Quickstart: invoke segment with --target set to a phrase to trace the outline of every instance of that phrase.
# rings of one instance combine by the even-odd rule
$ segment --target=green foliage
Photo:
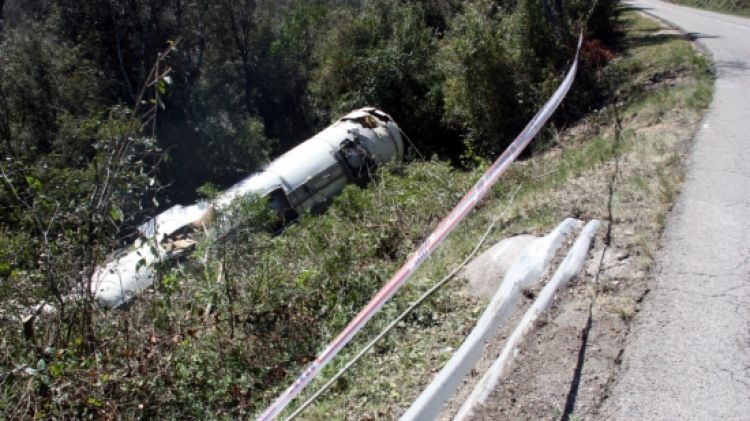
[[[615,43],[618,37],[617,26],[612,22],[620,15],[621,9],[621,3],[616,0],[600,0],[595,3],[593,9],[591,9],[591,4],[584,0],[580,0],[575,3],[573,15],[584,16],[589,12],[588,21],[588,32],[591,38],[600,39],[610,43]]]
[[[350,109],[371,104],[391,114],[425,154],[437,154],[469,167],[480,167],[503,147],[557,84],[572,52],[576,26],[592,2],[571,0],[561,11],[540,0],[500,1],[283,1],[131,0],[125,1],[5,0],[0,38],[0,318],[3,331],[0,358],[0,414],[9,418],[98,418],[242,418],[254,413],[354,315],[464,192],[475,174],[456,171],[443,161],[380,168],[372,188],[347,187],[324,216],[305,215],[278,237],[268,234],[280,224],[263,199],[252,198],[219,217],[216,237],[199,242],[194,253],[172,267],[163,266],[151,296],[116,311],[101,310],[92,304],[89,281],[93,272],[114,250],[129,245],[137,224],[160,207],[208,196],[261,167],[271,157],[291,147]],[[592,35],[607,33],[613,1],[599,1]],[[437,323],[428,308],[406,322],[418,328]],[[34,312],[30,325],[18,322],[40,303],[54,304],[56,313]],[[416,295],[409,285],[401,298],[384,310],[386,316]],[[707,96],[697,91],[693,100],[699,107]],[[581,91],[596,92],[595,77]],[[157,60],[159,73],[149,76],[149,66]],[[176,51],[161,55],[179,39]]]
[[[423,163],[379,170],[376,188],[348,187],[324,216],[306,216],[278,237],[256,227],[273,223],[274,214],[262,200],[249,200],[232,209],[230,220],[247,220],[219,241],[203,241],[188,260],[165,274],[152,300],[136,300],[128,311],[106,312],[95,319],[96,336],[107,340],[92,350],[76,347],[84,338],[42,353],[21,353],[0,359],[2,367],[23,367],[4,379],[0,391],[0,401],[13,402],[21,398],[21,384],[34,393],[26,396],[37,410],[58,418],[64,414],[115,414],[125,417],[187,418],[241,417],[251,415],[271,398],[275,387],[283,386],[290,376],[313,358],[323,343],[334,336],[382,284],[396,267],[465,191],[476,174],[456,172],[446,163]],[[21,331],[11,330],[3,349],[24,349]],[[37,368],[38,360],[43,357],[48,371],[43,376]],[[413,292],[399,298],[399,306],[413,298]],[[415,324],[432,323],[430,317],[413,319]],[[435,183],[450,178],[451,183]],[[434,186],[426,190],[425,182]]]
[[[113,162],[112,154],[125,136],[134,135],[131,110],[115,106],[106,112],[101,105],[100,79],[95,75],[95,65],[84,58],[79,48],[70,46],[46,30],[31,31],[19,29],[9,29],[0,45],[0,144],[2,187],[0,191],[0,229],[3,244],[13,245],[14,253],[8,257],[14,269],[11,273],[33,281],[20,284],[1,300],[20,298],[24,302],[54,297],[58,301],[78,285],[82,272],[93,270],[93,264],[109,251],[116,240],[119,225],[127,214],[129,223],[139,208],[141,189],[147,169],[142,159],[144,152],[150,148],[149,139],[138,136],[129,141],[132,147],[121,157],[123,165],[115,178],[111,172],[106,193],[97,191],[104,181],[100,178]],[[98,198],[102,213],[92,209],[93,198]],[[4,281],[9,282],[16,276],[9,276]],[[98,218],[112,218],[108,222]]]
[[[269,55],[263,62],[263,72],[265,79],[262,84],[269,109],[263,111],[263,118],[269,127],[271,135],[279,139],[280,143],[274,151],[286,150],[308,137],[315,128],[327,123],[327,121],[319,121],[313,104],[314,100],[308,96],[309,86],[316,66],[314,56],[320,48],[321,40],[331,27],[332,8],[327,2],[299,0],[294,0],[281,15],[280,19],[281,23],[277,29],[268,51]]]
[[[424,153],[440,152],[445,153],[460,150],[460,142],[455,133],[441,124],[442,106],[442,76],[436,66],[435,53],[438,47],[438,39],[433,29],[427,25],[424,8],[418,4],[389,0],[370,1],[362,11],[344,10],[333,17],[337,24],[328,34],[317,54],[320,66],[316,71],[311,88],[313,98],[324,119],[347,112],[352,109],[364,106],[375,106],[388,111],[406,132],[413,134]]]
[[[100,81],[95,75],[95,66],[83,58],[79,49],[63,43],[46,32],[42,26],[36,31],[9,30],[0,44],[0,142],[5,156],[32,161],[51,152],[60,152],[63,148],[55,146],[69,146],[79,154],[85,151],[85,144],[59,145],[64,140],[56,139],[58,130],[73,116],[89,113],[100,106]]]
[[[445,86],[445,120],[450,124],[462,126],[468,131],[469,141],[473,144],[483,138],[486,144],[495,144],[504,133],[497,132],[497,126],[504,127],[503,120],[511,118],[506,112],[514,110],[519,101],[516,87],[511,75],[512,69],[508,53],[502,46],[502,30],[494,28],[493,22],[476,7],[472,7],[454,21],[452,31],[442,46],[440,63],[443,73],[447,75]],[[496,151],[501,149],[501,145],[496,145]]]
[[[440,64],[446,77],[445,121],[467,131],[468,138],[481,153],[494,155],[502,151],[559,83],[558,64],[569,55],[569,49],[562,48],[561,41],[548,19],[544,16],[540,1],[524,0],[519,3],[512,13],[497,13],[484,2],[480,2],[470,7],[454,21],[452,29],[442,47]]]
[[[156,103],[147,111],[138,103],[134,109],[116,105],[105,108],[99,105],[98,78],[90,74],[92,65],[78,51],[49,32],[36,32],[13,29],[0,45],[0,71],[8,73],[0,81],[0,119],[4,123],[0,139],[0,248],[0,309],[4,340],[0,362],[4,374],[1,380],[0,405],[10,418],[56,417],[60,414],[93,414],[104,408],[100,390],[91,389],[88,382],[73,375],[72,384],[65,367],[73,367],[73,372],[91,369],[91,362],[100,343],[91,288],[91,279],[96,269],[128,233],[141,210],[141,198],[148,193],[153,175],[147,160],[158,159],[153,139],[142,133],[156,112]],[[142,96],[146,104],[150,94],[158,90],[159,73],[152,73]]]
[[[382,284],[396,266],[458,198],[459,192],[468,187],[469,174],[456,173],[445,163],[426,163],[381,170],[374,190],[348,186],[325,215],[305,217],[280,236],[272,237],[256,228],[258,224],[270,217],[256,201],[251,201],[233,213],[253,220],[220,242],[203,245],[196,250],[197,270],[184,273],[186,280],[170,295],[171,313],[192,315],[187,323],[201,332],[207,322],[211,329],[190,338],[174,351],[171,360],[177,372],[172,379],[173,400],[158,416],[179,413],[185,416],[217,415],[228,409],[235,417],[271,398],[264,394],[269,384],[281,384],[315,355],[322,343],[335,335]],[[454,183],[425,189],[425,181],[453,177]],[[178,402],[195,402],[195,406],[173,405]]]
[[[159,96],[165,108],[158,120],[157,143],[168,155],[159,165],[158,178],[166,187],[159,192],[159,203],[193,201],[195,189],[207,181],[224,188],[262,165],[268,157],[284,152],[350,109],[371,104],[390,113],[426,156],[436,153],[457,163],[467,141],[480,153],[496,154],[522,126],[523,122],[555,85],[571,54],[575,33],[591,7],[591,0],[556,2],[537,0],[504,1],[474,0],[340,2],[291,0],[282,2],[233,1],[135,0],[127,2],[54,0],[34,7],[17,5],[17,0],[10,0],[8,20],[20,31],[24,24],[49,26],[49,33],[76,46],[94,66],[88,74],[101,75],[99,84],[79,83],[72,87],[102,86],[97,97],[133,105],[135,84],[145,76],[146,66],[168,42],[180,38],[180,49],[166,63],[174,70],[174,85]],[[601,39],[609,36],[616,0],[598,0],[589,23],[590,35]],[[247,142],[236,141],[248,124],[263,126],[262,133],[252,132]],[[581,114],[582,105],[572,107],[572,118]],[[589,103],[595,96],[582,95],[579,104]],[[598,89],[593,81],[581,90],[587,92]],[[242,148],[252,143],[253,154]]]
[[[451,30],[441,45],[438,62],[445,77],[444,121],[454,127],[462,129],[473,148],[483,155],[495,155],[502,151],[559,84],[564,67],[572,55],[578,27],[588,18],[590,37],[610,36],[616,1],[600,1],[590,12],[591,2],[565,2],[562,11],[551,10],[549,2],[534,0],[522,0],[515,2],[500,2],[482,1],[474,2],[453,20]],[[581,70],[582,89],[575,90],[566,104],[570,110],[568,116],[558,113],[557,119],[563,121],[581,114],[580,108],[592,106],[600,88],[591,74],[593,65],[584,60]]]

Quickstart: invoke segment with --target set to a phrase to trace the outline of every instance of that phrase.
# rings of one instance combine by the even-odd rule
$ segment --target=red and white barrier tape
[[[302,390],[340,351],[384,305],[455,228],[480,201],[508,167],[526,147],[552,115],[568,92],[573,82],[578,66],[578,57],[582,42],[582,35],[580,35],[574,60],[564,80],[554,93],[518,136],[475,184],[461,201],[422,244],[419,248],[347,326],[303,372],[288,389],[283,392],[277,399],[258,419],[264,421],[274,419]]]

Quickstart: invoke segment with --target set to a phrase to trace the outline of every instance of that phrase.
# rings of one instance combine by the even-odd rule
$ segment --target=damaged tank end
[[[231,206],[241,200],[255,197],[265,197],[284,223],[288,223],[306,212],[318,212],[349,183],[365,184],[373,167],[391,161],[400,161],[405,156],[401,130],[389,115],[375,108],[363,108],[349,113],[327,128],[274,160],[263,170],[246,178],[221,193],[211,202],[200,202],[190,206],[177,205],[156,216],[139,227],[140,236],[128,250],[118,252],[111,260],[97,269],[93,276],[91,285],[92,291],[99,302],[109,306],[118,306],[151,286],[155,276],[154,266],[157,262],[176,258],[190,249],[196,242],[195,236],[202,232],[214,238],[221,238],[242,222],[231,217]]]

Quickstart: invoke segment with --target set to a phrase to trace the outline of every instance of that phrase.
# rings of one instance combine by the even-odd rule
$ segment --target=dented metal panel
[[[289,201],[292,206],[299,211],[311,209],[315,203],[315,200],[319,195],[321,199],[330,198],[337,190],[341,190],[349,182],[349,177],[342,165],[338,162],[335,162],[328,167],[322,170],[317,174],[306,179],[295,188],[289,191],[287,195]]]
[[[160,214],[138,227],[138,229],[142,236],[146,238],[155,238],[161,240],[183,227],[203,218],[210,210],[209,205],[205,202],[200,202],[190,206],[177,205]]]
[[[278,175],[267,171],[263,171],[244,179],[218,195],[216,199],[212,202],[212,206],[219,209],[224,209],[231,205],[236,200],[255,194],[263,196],[278,188],[285,188],[283,181]]]
[[[264,171],[278,175],[284,182],[284,186],[286,191],[294,190],[304,184],[309,178],[319,174],[331,166],[337,164],[335,157],[336,149],[327,143],[322,141],[317,136],[301,144],[289,151],[272,162]]]

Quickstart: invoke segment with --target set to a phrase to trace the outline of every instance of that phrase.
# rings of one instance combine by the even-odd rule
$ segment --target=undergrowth
[[[60,418],[73,413],[79,418],[244,418],[262,410],[351,319],[450,210],[489,164],[484,163],[472,170],[458,171],[445,162],[429,161],[381,168],[369,188],[347,187],[323,216],[308,215],[276,237],[253,228],[269,217],[262,207],[250,204],[241,209],[250,222],[219,243],[201,243],[192,255],[167,271],[156,289],[123,309],[98,311],[92,317],[102,340],[96,349],[56,348],[38,342],[29,347],[21,328],[11,329],[0,340],[0,413],[10,418],[17,414],[38,418]],[[576,133],[566,135],[533,157],[514,165],[478,208],[354,340],[307,389],[310,394],[409,303],[461,261],[493,218],[504,213],[500,227],[491,234],[488,243],[522,232],[540,234],[567,216],[605,217],[605,202],[580,200],[570,195],[571,184],[586,193],[585,179],[605,167],[615,154],[629,152],[655,155],[659,142],[640,132],[642,128],[683,113],[698,113],[711,99],[709,63],[678,35],[655,43],[643,42],[659,28],[629,13],[622,22],[627,31],[623,53],[597,75],[614,88],[611,97]],[[400,414],[468,333],[483,307],[483,301],[469,294],[460,279],[444,288],[410,316],[305,415],[311,419],[392,418]],[[611,104],[619,103],[631,128],[625,133],[620,150],[613,147]],[[673,200],[675,175],[666,168],[658,189],[666,200]],[[630,183],[638,192],[651,191],[649,174],[637,174]],[[522,187],[511,204],[510,198],[518,185]],[[41,319],[37,329],[49,329]]]

